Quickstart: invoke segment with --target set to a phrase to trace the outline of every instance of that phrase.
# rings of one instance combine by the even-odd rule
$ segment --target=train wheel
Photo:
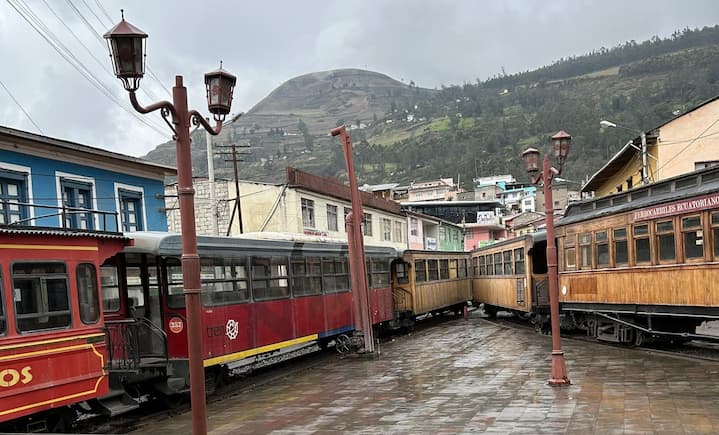
[[[635,330],[634,333],[634,338],[633,345],[638,347],[643,345],[645,341],[645,335],[643,331]]]
[[[496,307],[492,305],[484,304],[483,309],[486,315],[491,318],[495,318],[497,314],[497,310],[498,311]]]
[[[335,339],[335,348],[339,354],[345,354],[351,352],[352,348],[352,341],[350,337],[345,334],[339,334]]]

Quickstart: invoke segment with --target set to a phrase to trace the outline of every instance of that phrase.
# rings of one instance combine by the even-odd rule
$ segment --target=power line
[[[108,98],[124,110],[144,124],[166,137],[166,132],[162,129],[150,123],[146,119],[135,112],[130,110],[118,100],[116,96],[108,89],[106,85],[99,80],[47,27],[28,6],[24,4],[22,0],[6,0],[14,10],[67,62],[92,84],[97,89]]]
[[[663,166],[657,168],[655,172],[659,172],[662,169],[669,163],[688,149],[697,139],[701,137],[715,125],[719,122],[719,118],[712,122],[709,126],[700,133],[686,145],[678,152],[673,156],[661,165]]]
[[[2,86],[3,87],[10,97],[21,110],[30,121],[40,133],[44,135],[45,134],[39,126],[38,126],[30,115],[19,102],[1,80],[0,81],[0,86]]]

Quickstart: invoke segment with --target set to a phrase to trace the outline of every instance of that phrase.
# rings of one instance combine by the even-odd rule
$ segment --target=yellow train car
[[[499,310],[509,312],[524,318],[533,318],[542,321],[538,316],[546,316],[549,312],[546,252],[546,234],[542,232],[527,235],[503,241],[474,250],[471,254],[472,274],[472,300],[475,305],[483,304],[484,312],[493,318]]]
[[[574,326],[587,330],[588,335],[607,341],[639,344],[648,339],[685,341],[694,338],[707,338],[695,334],[696,328],[703,321],[719,319],[719,228],[719,166],[665,180],[625,192],[570,205],[564,218],[556,223],[559,271],[559,299],[565,320],[572,320]]]
[[[395,313],[395,327],[404,326],[414,321],[417,316],[432,313],[439,313],[450,310],[460,314],[471,299],[471,279],[469,273],[469,253],[461,252],[426,251],[410,250],[404,252],[402,256],[393,263],[393,297]]]

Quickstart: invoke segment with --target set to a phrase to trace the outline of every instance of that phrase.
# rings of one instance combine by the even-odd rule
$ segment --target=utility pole
[[[233,162],[234,178],[236,193],[236,198],[230,218],[226,234],[228,237],[231,233],[231,229],[235,214],[237,214],[238,218],[240,234],[244,233],[242,218],[240,193],[238,167],[238,163],[244,161],[238,157],[237,147],[236,144],[232,144],[228,147],[231,148],[231,152],[218,153],[221,155],[231,155],[231,159],[225,159],[224,162]],[[249,148],[251,145],[240,145],[239,148]],[[249,154],[245,152],[240,153],[241,154]],[[222,148],[227,148],[223,146]]]
[[[211,220],[211,235],[216,236],[218,235],[217,209],[215,189],[214,159],[212,140],[210,132],[206,132],[206,141],[207,155],[208,173],[209,189]]]

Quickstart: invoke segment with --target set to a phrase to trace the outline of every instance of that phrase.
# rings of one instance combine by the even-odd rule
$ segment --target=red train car
[[[315,341],[321,346],[354,329],[353,311],[347,245],[340,242],[320,242],[304,237],[260,233],[236,238],[198,237],[198,251],[201,263],[203,348],[207,379],[211,380],[258,357],[289,350]],[[111,360],[110,367],[120,375],[111,387],[122,390],[132,383],[150,385],[166,394],[182,391],[189,387],[186,316],[181,267],[182,242],[179,234],[161,233],[132,233],[133,245],[103,268],[104,304]],[[366,247],[373,324],[380,324],[393,318],[390,264],[397,254],[394,248]]]
[[[1,227],[0,232],[0,427],[30,432],[40,430],[61,431],[73,424],[76,414],[71,405],[105,395],[108,390],[104,326],[100,302],[99,269],[104,260],[122,250],[126,240],[121,234],[44,229]]]

